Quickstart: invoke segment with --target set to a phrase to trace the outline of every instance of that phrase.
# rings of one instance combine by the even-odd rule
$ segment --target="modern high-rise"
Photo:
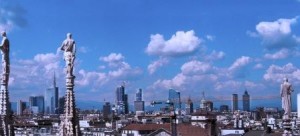
[[[237,110],[238,110],[238,94],[232,94],[232,112],[233,112]]]
[[[229,108],[228,109],[228,105],[221,105],[220,108],[220,112],[228,112]]]
[[[29,99],[29,107],[32,112],[33,110],[33,113],[44,113],[44,96],[30,96]]]
[[[115,100],[116,106],[116,110],[117,114],[127,114],[129,111],[128,98],[128,96],[129,95],[125,94],[125,89],[124,85],[117,87],[116,92],[116,102]]]
[[[181,103],[180,92],[177,91],[173,89],[169,89],[169,96],[168,100],[174,104],[174,107],[175,111],[179,113],[180,114],[179,112],[181,111]]]
[[[134,105],[135,111],[144,111],[144,101],[142,101],[142,89],[138,89],[136,93],[136,100],[134,101]]]
[[[19,100],[17,104],[17,115],[22,115],[24,110],[26,109],[26,102],[24,102],[20,100]]]
[[[109,116],[110,116],[112,112],[111,111],[111,106],[109,102],[106,102],[103,106],[103,117],[105,118],[109,118]]]
[[[250,111],[250,96],[247,91],[248,90],[246,90],[243,95],[243,111]]]
[[[189,97],[185,106],[186,111],[186,115],[188,115],[192,114],[194,109],[193,108],[193,103],[191,99]]]
[[[142,101],[142,89],[141,88],[137,90],[136,95],[136,101]]]
[[[63,114],[64,113],[65,101],[65,96],[61,97],[60,96],[58,103],[58,114]]]
[[[53,86],[47,89],[46,89],[44,97],[45,102],[44,105],[45,103],[45,107],[44,109],[46,114],[57,114],[58,112],[58,87],[56,86],[56,82],[55,73],[54,75]]]

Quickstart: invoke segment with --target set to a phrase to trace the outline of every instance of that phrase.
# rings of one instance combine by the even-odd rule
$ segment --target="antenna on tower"
[[[206,92],[202,91],[202,99],[205,99],[205,93]]]
[[[53,75],[54,73],[53,78],[53,86],[55,89],[56,85],[56,78],[55,69],[54,71]]]

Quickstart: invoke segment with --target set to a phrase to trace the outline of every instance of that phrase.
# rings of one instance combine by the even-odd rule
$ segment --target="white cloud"
[[[87,53],[88,52],[88,48],[84,46],[80,46],[82,47],[79,47],[78,51],[81,53]]]
[[[291,26],[297,22],[298,17],[294,17],[296,18],[288,19],[279,19],[273,22],[260,22],[260,23],[256,25],[256,29],[258,33],[258,34],[263,40],[263,44],[269,49],[274,49],[291,48],[296,46],[299,45],[299,41],[297,41],[297,37],[293,35],[292,36],[292,31]]]
[[[190,61],[186,63],[181,66],[181,70],[184,75],[202,74],[203,74],[211,70],[212,68],[212,66],[208,63],[202,62],[195,60],[191,61]]]
[[[266,54],[265,53],[264,58],[269,59],[273,59],[274,60],[287,58],[290,54],[289,50],[287,49],[282,49],[277,52],[273,54]]]
[[[299,81],[300,79],[300,69],[296,67],[291,63],[289,63],[283,66],[271,65],[267,70],[263,77],[265,79],[263,80],[270,81],[276,83],[282,82],[283,78],[288,78],[294,81]]]
[[[192,30],[186,32],[182,31],[177,31],[176,34],[171,37],[171,39],[167,40],[165,40],[163,36],[159,34],[151,35],[151,40],[148,45],[146,51],[149,55],[168,56],[178,56],[190,54],[195,52],[198,48],[201,43],[201,39],[196,36],[195,37],[195,32]]]
[[[120,53],[113,53],[109,54],[110,55],[104,57],[100,57],[100,61],[101,60],[105,62],[109,63],[109,66],[116,67],[120,65],[122,65],[122,64],[124,60],[124,56]]]
[[[76,84],[80,85],[81,86],[86,86],[92,84],[94,85],[92,86],[100,86],[104,84],[108,81],[107,75],[104,73],[92,71],[93,72],[86,72],[86,71],[82,69],[78,71],[80,79],[76,80]]]
[[[27,21],[24,17],[24,16],[26,12],[23,8],[18,5],[10,5],[12,4],[3,0],[1,0],[0,11],[0,17],[1,15],[0,22],[0,31],[9,31],[16,27],[23,27],[27,25]]]
[[[159,60],[154,61],[150,64],[148,66],[148,72],[151,74],[153,74],[158,68],[163,66],[167,64],[168,62],[169,64],[169,59],[161,57],[162,58],[157,59]]]
[[[222,51],[218,52],[214,50],[213,49],[212,53],[204,57],[206,59],[204,60],[212,61],[222,59],[225,57],[225,53]]]
[[[214,41],[215,40],[215,36],[211,35],[206,35],[206,39],[210,41]]]
[[[248,64],[249,62],[250,64],[251,58],[247,56],[243,56],[239,58],[229,67],[229,70],[234,70],[238,68],[242,67]]]
[[[255,65],[254,68],[255,69],[262,69],[264,67],[263,64],[259,63]]]

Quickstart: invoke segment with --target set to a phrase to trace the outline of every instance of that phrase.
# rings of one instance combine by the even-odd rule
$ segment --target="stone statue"
[[[3,36],[2,41],[0,46],[2,57],[2,83],[6,83],[7,85],[9,78],[10,69],[9,54],[9,41],[6,35],[6,32],[4,31],[2,32],[1,33],[2,38]]]
[[[284,110],[283,120],[284,119],[289,119],[291,112],[291,94],[293,91],[293,89],[291,83],[289,83],[287,78],[284,78],[284,80],[282,84],[281,83],[281,88],[280,92],[281,92],[282,103],[282,107]]]
[[[72,34],[68,32],[67,37],[63,42],[60,48],[60,49],[64,51],[64,59],[66,63],[66,69],[65,67],[66,75],[70,77],[73,76],[73,70],[75,57],[76,49],[75,42],[72,38]]]

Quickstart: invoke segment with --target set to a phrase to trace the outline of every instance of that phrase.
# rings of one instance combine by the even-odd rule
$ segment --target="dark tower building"
[[[129,95],[125,94],[125,86],[123,85],[119,87],[117,87],[116,92],[116,108],[117,114],[128,114],[129,112],[128,96]]]
[[[192,114],[194,109],[193,108],[193,103],[191,99],[189,98],[191,97],[189,97],[186,104],[185,109],[186,107],[186,114],[188,115]]]
[[[108,119],[111,113],[111,106],[109,102],[106,102],[103,106],[103,117],[106,119]]]
[[[228,105],[221,105],[220,108],[220,112],[228,112],[229,108],[228,109]]]
[[[233,112],[237,110],[238,110],[238,94],[232,94],[232,112]]]
[[[64,113],[65,101],[65,96],[59,98],[58,107],[58,114],[63,114]]]
[[[246,111],[250,111],[250,96],[247,91],[248,90],[246,90],[243,95],[243,110]]]
[[[36,114],[37,113],[42,114],[40,113],[44,113],[44,96],[30,96],[29,99],[29,107],[32,112]],[[33,110],[36,109],[38,110]]]

